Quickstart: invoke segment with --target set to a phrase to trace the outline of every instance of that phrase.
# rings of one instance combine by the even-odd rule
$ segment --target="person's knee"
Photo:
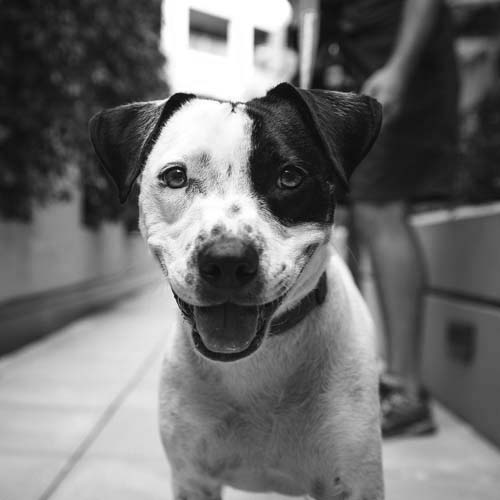
[[[398,230],[406,225],[407,213],[406,205],[402,202],[384,204],[360,203],[353,206],[354,229],[361,239],[371,239],[386,233],[390,233]]]

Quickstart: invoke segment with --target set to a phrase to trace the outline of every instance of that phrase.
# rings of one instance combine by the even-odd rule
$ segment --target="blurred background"
[[[164,98],[177,91],[192,92],[224,99],[244,100],[261,95],[280,81],[295,81],[298,68],[297,38],[292,7],[286,0],[119,0],[80,0],[76,3],[62,0],[0,0],[0,360],[6,372],[13,355],[80,317],[147,288],[159,278],[137,230],[137,192],[121,207],[113,187],[98,166],[88,141],[87,124],[91,115],[104,108],[135,101]],[[424,354],[425,380],[432,393],[449,409],[466,420],[492,444],[500,445],[500,162],[500,0],[448,0],[452,9],[461,81],[460,106],[461,134],[460,151],[447,202],[415,206],[412,220],[423,248],[428,270]],[[362,265],[362,287],[377,317],[377,301],[368,263]],[[337,243],[342,246],[346,238],[340,229]]]
[[[199,0],[195,1],[123,0],[108,2],[89,0],[78,2],[30,0],[26,2],[2,1],[0,60],[0,327],[0,352],[5,352],[48,332],[73,317],[143,285],[152,278],[149,259],[137,234],[137,191],[125,206],[120,206],[114,189],[98,166],[89,142],[87,129],[89,117],[101,109],[129,102],[165,98],[177,90],[242,101],[261,94],[276,83],[292,78],[297,54],[287,49],[287,26],[291,18],[291,9],[286,0],[260,0],[245,2]]]

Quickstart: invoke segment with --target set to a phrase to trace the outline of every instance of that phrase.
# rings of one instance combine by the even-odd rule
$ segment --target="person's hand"
[[[405,89],[406,81],[402,73],[392,66],[388,65],[376,71],[366,80],[361,90],[361,92],[378,100],[383,105],[384,121],[387,123],[394,119],[400,112],[403,94]]]

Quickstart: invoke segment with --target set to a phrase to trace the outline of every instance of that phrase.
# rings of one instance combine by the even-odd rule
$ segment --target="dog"
[[[368,311],[345,265],[330,243],[336,198],[347,190],[349,177],[374,143],[381,125],[381,106],[370,97],[347,93],[300,89],[283,82],[263,96],[244,103],[223,101],[178,92],[166,100],[125,105],[98,113],[90,122],[90,136],[99,160],[117,187],[123,202],[135,181],[139,181],[140,230],[167,279],[179,307],[179,315],[168,337],[160,381],[159,427],[170,468],[174,500],[220,500],[223,485],[250,491],[309,496],[317,500],[381,500],[384,495],[381,459],[378,383],[373,327]]]

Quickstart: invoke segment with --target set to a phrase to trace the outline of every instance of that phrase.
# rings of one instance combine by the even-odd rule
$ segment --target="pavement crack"
[[[82,458],[123,403],[132,390],[134,389],[153,364],[155,359],[161,351],[159,347],[163,344],[163,340],[156,342],[150,353],[147,355],[139,367],[124,387],[112,401],[110,405],[105,410],[99,419],[91,430],[72,454],[39,498],[38,500],[48,500],[56,491],[62,483]]]

